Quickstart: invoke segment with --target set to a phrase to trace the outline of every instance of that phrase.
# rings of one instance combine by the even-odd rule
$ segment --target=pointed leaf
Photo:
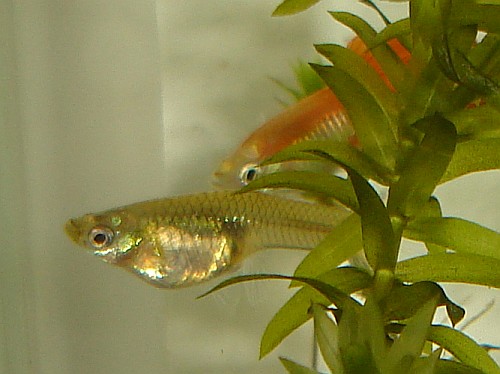
[[[500,57],[500,54],[498,53],[500,44],[500,35],[491,34],[487,34],[483,39],[472,48],[468,57],[473,64],[480,67],[484,74],[486,74],[494,78],[498,78],[498,65]]]
[[[430,353],[428,357],[420,357],[414,364],[411,369],[409,373],[412,374],[436,374],[436,366],[439,360],[439,358],[442,352],[441,348]]]
[[[499,34],[500,32],[500,25],[498,21],[500,18],[500,8],[498,4],[494,5],[479,5],[474,2],[476,1],[461,1],[457,7],[458,11],[452,13],[448,22],[463,26],[474,25],[478,25],[478,27],[481,31]],[[465,13],[468,16],[464,16]]]
[[[413,317],[422,306],[426,302],[439,296],[441,290],[436,283],[423,281],[425,282],[419,282],[409,285],[400,284],[393,287],[385,302],[384,309],[384,316],[385,320],[401,321]]]
[[[385,320],[403,320],[411,318],[425,302],[433,298],[437,297],[439,306],[445,305],[450,319],[454,325],[461,321],[465,314],[465,310],[450,300],[440,285],[436,283],[424,281],[415,283],[411,285],[397,285],[392,289],[385,302],[384,313]]]
[[[353,51],[347,48],[332,44],[315,45],[316,50],[330,61],[337,68],[348,74],[358,82],[373,98],[392,127],[396,126],[394,123],[399,113],[399,109],[402,105],[397,96],[387,87],[382,78],[367,61]]]
[[[409,321],[390,349],[387,359],[387,363],[386,370],[381,370],[381,372],[403,373],[409,370],[413,364],[420,356],[426,340],[432,319],[436,309],[438,297],[434,297],[424,303]]]
[[[445,282],[457,282],[483,285],[493,287],[500,288],[500,274],[497,269],[500,269],[500,261],[494,258],[470,254],[448,253],[442,254],[435,254],[417,257],[407,260],[399,262],[396,267],[396,277],[404,282],[417,282],[422,281]]]
[[[382,68],[382,70],[396,90],[397,92],[401,92],[406,87],[407,83],[411,76],[409,70],[407,70],[401,60],[400,56],[397,56],[394,52],[386,43],[382,43],[375,30],[364,20],[360,17],[348,12],[330,12],[332,17],[346,26],[352,29],[357,35],[366,45],[368,49],[373,55]],[[388,25],[386,29],[393,28],[393,25]]]
[[[500,372],[500,368],[482,347],[462,332],[446,326],[434,325],[429,330],[428,339],[451,353],[460,361],[465,364],[478,369],[484,373],[496,374]]]
[[[481,139],[458,143],[456,150],[450,163],[445,173],[439,183],[443,183],[461,176],[474,172],[496,169],[500,169],[500,152],[498,151],[500,148],[500,138],[491,138],[487,139]]]
[[[313,161],[322,160],[326,160],[334,163],[337,165],[341,164],[349,166],[368,179],[372,179],[382,184],[387,184],[391,177],[389,170],[383,168],[376,163],[362,152],[351,146],[342,142],[327,140],[317,140],[313,141],[304,141],[288,147],[284,150],[279,152],[262,163],[261,165],[265,166],[271,164],[294,160],[309,160]]]
[[[389,216],[383,203],[380,199],[377,193],[370,184],[351,168],[347,170],[350,177],[358,199],[361,221],[363,244],[366,257],[369,263],[375,271],[385,269],[393,272],[397,259],[398,249],[396,241]]]
[[[302,161],[324,161],[321,157],[311,154],[306,153],[302,151],[302,145],[305,143],[312,147],[312,145],[308,142],[315,143],[320,141],[301,141],[300,143],[286,147],[285,149],[278,152],[262,162],[261,162],[259,166],[264,167],[275,164],[279,164],[287,162]]]
[[[359,82],[344,71],[338,68],[318,65],[311,65],[326,83],[336,94],[345,107],[354,127],[357,136],[365,153],[379,164],[391,170],[395,168],[395,154],[397,149],[396,136],[389,119],[373,97]]]
[[[390,190],[388,204],[388,208],[391,213],[407,217],[415,216],[421,208],[426,205],[430,197],[445,171],[452,157],[455,148],[456,136],[456,131],[453,124],[439,115],[433,115],[435,116],[424,118],[414,126],[426,132],[422,141],[411,153],[402,167],[401,175],[399,180]]]
[[[325,87],[324,83],[314,70],[310,67],[308,63],[303,62],[299,62],[293,69],[296,79],[302,93],[302,95],[299,99],[310,95],[316,92]]]
[[[410,3],[411,26],[414,42],[418,41],[428,46],[430,46],[433,40],[438,36],[443,34],[443,25],[442,18],[443,13],[449,14],[449,4],[442,1],[435,2],[421,1],[414,1]],[[428,26],[432,24],[432,28]],[[441,9],[445,7],[448,9]]]
[[[443,73],[451,80],[457,83],[468,84],[463,80],[464,76],[463,72],[463,68],[460,63],[467,59],[465,55],[471,48],[476,32],[475,27],[469,27],[455,28],[446,23],[447,15],[441,15],[436,23],[442,23],[437,25],[436,29],[444,31],[432,35],[431,43],[433,54]]]
[[[429,217],[414,220],[410,222],[405,231],[404,236],[410,239],[433,243],[453,250],[462,253],[467,253],[491,257],[500,260],[500,234],[477,224],[463,219],[450,217]]]
[[[349,12],[333,11],[328,13],[337,21],[348,27],[354,31],[358,37],[360,37],[368,46],[370,45],[369,41],[373,40],[376,36],[376,32],[374,28],[370,24],[360,17],[356,15]]]
[[[420,210],[418,218],[437,217],[435,218],[442,217],[442,212],[441,207],[439,201],[435,197],[431,196],[431,197],[425,206]],[[426,241],[425,245],[429,252],[433,254],[438,253],[442,253],[446,252],[446,248]]]
[[[304,95],[304,94],[297,89],[289,85],[278,79],[271,77],[269,79],[293,98],[295,102],[307,96]],[[278,103],[279,101],[285,108],[292,104],[290,104],[280,99],[278,99]]]
[[[334,373],[339,373],[343,372],[343,367],[341,359],[341,355],[338,344],[338,329],[334,322],[328,317],[324,309],[319,304],[313,304],[312,308],[314,320],[314,332],[321,352],[324,360],[330,370]]]
[[[434,59],[428,60],[431,56],[424,55],[426,51],[422,51],[420,60],[418,55],[413,54],[409,69],[418,71],[418,74],[412,82],[412,87],[408,94],[408,104],[404,109],[400,117],[406,127],[425,117],[434,115],[436,113],[446,113],[455,111],[464,107],[469,101],[460,106],[453,100],[454,96],[454,85],[443,75]],[[417,48],[414,48],[417,52],[421,50],[421,45],[417,45]]]
[[[357,301],[354,300],[344,293],[336,288],[326,283],[316,279],[301,277],[297,277],[274,274],[256,274],[252,275],[246,275],[234,277],[221,282],[219,284],[196,298],[202,298],[214,292],[235,284],[251,281],[260,280],[286,280],[299,282],[307,285],[319,292],[328,299],[329,303],[334,304],[340,307],[345,304],[353,305],[353,307],[358,305]]]
[[[472,367],[459,362],[445,359],[440,359],[436,364],[435,370],[433,374],[485,374],[481,371]]]
[[[473,108],[468,108],[445,115],[449,120],[455,124],[459,138],[458,146],[460,147],[460,142],[465,143],[466,141],[490,138],[500,138],[500,112],[487,103]]]
[[[359,216],[353,214],[333,229],[329,235],[303,259],[294,272],[294,276],[309,277],[314,278],[338,266],[347,259],[353,256],[362,249],[361,229]]]
[[[296,14],[304,11],[311,7],[321,0],[284,0],[274,11],[271,16],[284,16]]]
[[[497,80],[489,76],[478,67],[474,65],[464,53],[458,51],[455,53],[454,64],[455,70],[458,76],[459,82],[468,88],[482,95],[496,95],[500,94],[500,86]]]
[[[376,366],[371,348],[367,343],[368,338],[366,334],[376,331],[378,326],[371,326],[372,328],[367,331],[365,328],[367,318],[371,318],[366,313],[365,307],[355,309],[347,307],[342,311],[342,315],[338,323],[339,337],[339,347],[342,354],[342,358],[343,364],[348,373],[376,373]],[[381,322],[373,319],[372,322],[376,324]]]
[[[411,34],[410,19],[408,18],[404,18],[388,25],[377,34],[373,41],[374,44],[377,45],[388,41],[392,39],[397,39],[405,45],[407,49],[411,46],[411,40],[406,41]]]
[[[277,188],[296,189],[313,193],[325,197],[333,198],[337,200],[342,204],[352,210],[357,211],[357,200],[352,185],[348,180],[324,173],[319,173],[307,171],[285,171],[283,172],[275,173],[259,177],[240,190],[240,192],[244,192],[261,189],[270,188]]]
[[[311,318],[309,310],[312,303],[328,304],[328,299],[316,291],[310,288],[305,287],[300,290],[282,306],[269,323],[266,328],[261,340],[260,357],[264,357],[280,344],[287,336]],[[317,278],[333,286],[347,294],[363,289],[369,286],[372,278],[366,273],[357,269],[351,268],[339,268],[323,274]]]
[[[444,43],[437,46],[433,46],[437,60],[440,64],[442,70],[449,79],[479,94],[488,95],[498,94],[500,90],[500,86],[493,78],[488,76],[477,66],[473,64],[465,53],[452,47],[448,43],[448,38],[444,37]]]
[[[381,311],[377,301],[376,295],[372,292],[368,293],[364,307],[360,313],[359,330],[364,337],[366,343],[372,353],[372,357],[376,367],[381,368],[387,357],[388,350],[385,330],[384,325],[385,325]]]
[[[289,374],[320,374],[320,373],[312,369],[306,367],[286,358],[282,357],[279,358],[279,359]]]

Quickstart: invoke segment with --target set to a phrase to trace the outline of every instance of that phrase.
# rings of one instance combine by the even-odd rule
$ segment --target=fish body
[[[65,231],[75,243],[91,251],[104,261],[126,269],[152,285],[163,288],[176,288],[189,286],[206,281],[237,267],[241,261],[256,251],[270,248],[301,249],[310,249],[316,246],[331,229],[350,214],[348,210],[339,206],[327,206],[285,199],[274,195],[255,192],[236,194],[226,191],[214,192],[141,202],[96,214],[90,214],[67,221]]]
[[[261,162],[288,146],[307,140],[322,139],[329,139],[347,142],[354,146],[359,146],[353,127],[345,108],[333,92],[328,88],[324,88],[304,98],[269,120],[251,134],[228,158],[223,161],[213,175],[213,185],[219,189],[237,189],[243,187],[258,176],[277,171],[272,165],[264,168],[258,166]],[[390,89],[396,91],[372,54],[360,38],[355,38],[348,44],[349,48],[362,57],[377,71]],[[411,56],[404,46],[396,38],[387,42],[390,48],[399,56],[404,63],[408,62]],[[292,165],[293,169],[297,165]]]

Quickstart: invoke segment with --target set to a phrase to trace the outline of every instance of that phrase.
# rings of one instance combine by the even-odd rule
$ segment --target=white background
[[[279,1],[175,0],[152,1],[114,0],[101,1],[11,0],[2,3],[0,28],[3,45],[1,138],[2,260],[1,264],[2,316],[0,371],[12,373],[257,373],[284,372],[276,357],[282,354],[307,364],[309,360],[310,325],[293,336],[269,358],[257,361],[260,335],[273,314],[289,295],[285,283],[274,282],[237,286],[202,300],[194,300],[207,286],[177,291],[157,290],[122,271],[99,261],[70,243],[61,229],[67,218],[152,198],[208,190],[211,171],[250,132],[281,109],[275,97],[285,97],[269,77],[292,81],[291,65],[299,59],[316,60],[312,44],[320,42],[345,43],[351,36],[327,15],[326,9],[345,10],[353,3],[326,1],[303,15],[276,19],[269,16]],[[439,189],[446,214],[463,216],[499,230],[499,172],[490,172],[463,179]],[[267,271],[290,272],[301,257],[296,253],[261,253],[244,265],[243,271]],[[498,306],[468,331],[483,341],[498,344]],[[480,309],[499,292],[454,286],[456,300]],[[371,11],[356,6],[363,15]]]

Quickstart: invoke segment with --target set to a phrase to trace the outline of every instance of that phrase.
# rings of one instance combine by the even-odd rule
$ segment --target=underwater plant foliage
[[[268,324],[261,341],[260,356],[265,357],[295,330],[310,319],[314,320],[314,333],[324,360],[332,373],[475,373],[500,373],[500,368],[482,346],[454,327],[432,323],[436,308],[445,307],[452,326],[464,318],[465,310],[452,301],[437,282],[456,282],[500,288],[500,233],[459,217],[443,217],[438,199],[433,195],[436,187],[466,174],[500,168],[500,5],[495,1],[455,0],[409,0],[410,17],[387,25],[379,32],[358,16],[344,12],[331,12],[332,21],[339,22],[352,29],[368,47],[386,74],[394,89],[390,89],[362,58],[343,46],[328,44],[317,45],[315,49],[332,64],[311,66],[345,106],[361,145],[359,149],[331,140],[306,141],[286,148],[263,163],[270,164],[294,160],[330,162],[343,167],[347,174],[347,179],[317,171],[285,171],[263,176],[243,188],[242,192],[270,188],[297,189],[324,199],[336,200],[354,212],[305,257],[292,276],[258,274],[236,277],[223,282],[206,294],[239,282],[266,279],[292,280],[291,287],[301,287],[281,308]],[[403,237],[425,243],[427,254],[397,262]],[[320,0],[284,0],[275,11],[274,16],[290,15],[306,10]],[[412,54],[408,65],[396,57],[386,42],[395,38]],[[281,362],[289,373],[318,373],[314,369],[281,357]],[[339,266],[361,249],[370,267]],[[389,194],[386,203],[369,181],[374,181],[388,188]],[[352,295],[362,292],[364,303]],[[442,356],[445,350],[453,359]]]

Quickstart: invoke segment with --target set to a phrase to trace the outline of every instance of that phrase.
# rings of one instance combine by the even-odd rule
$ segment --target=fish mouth
[[[78,243],[80,236],[80,230],[74,219],[69,219],[66,223],[64,227],[66,234],[70,237],[73,242]]]

